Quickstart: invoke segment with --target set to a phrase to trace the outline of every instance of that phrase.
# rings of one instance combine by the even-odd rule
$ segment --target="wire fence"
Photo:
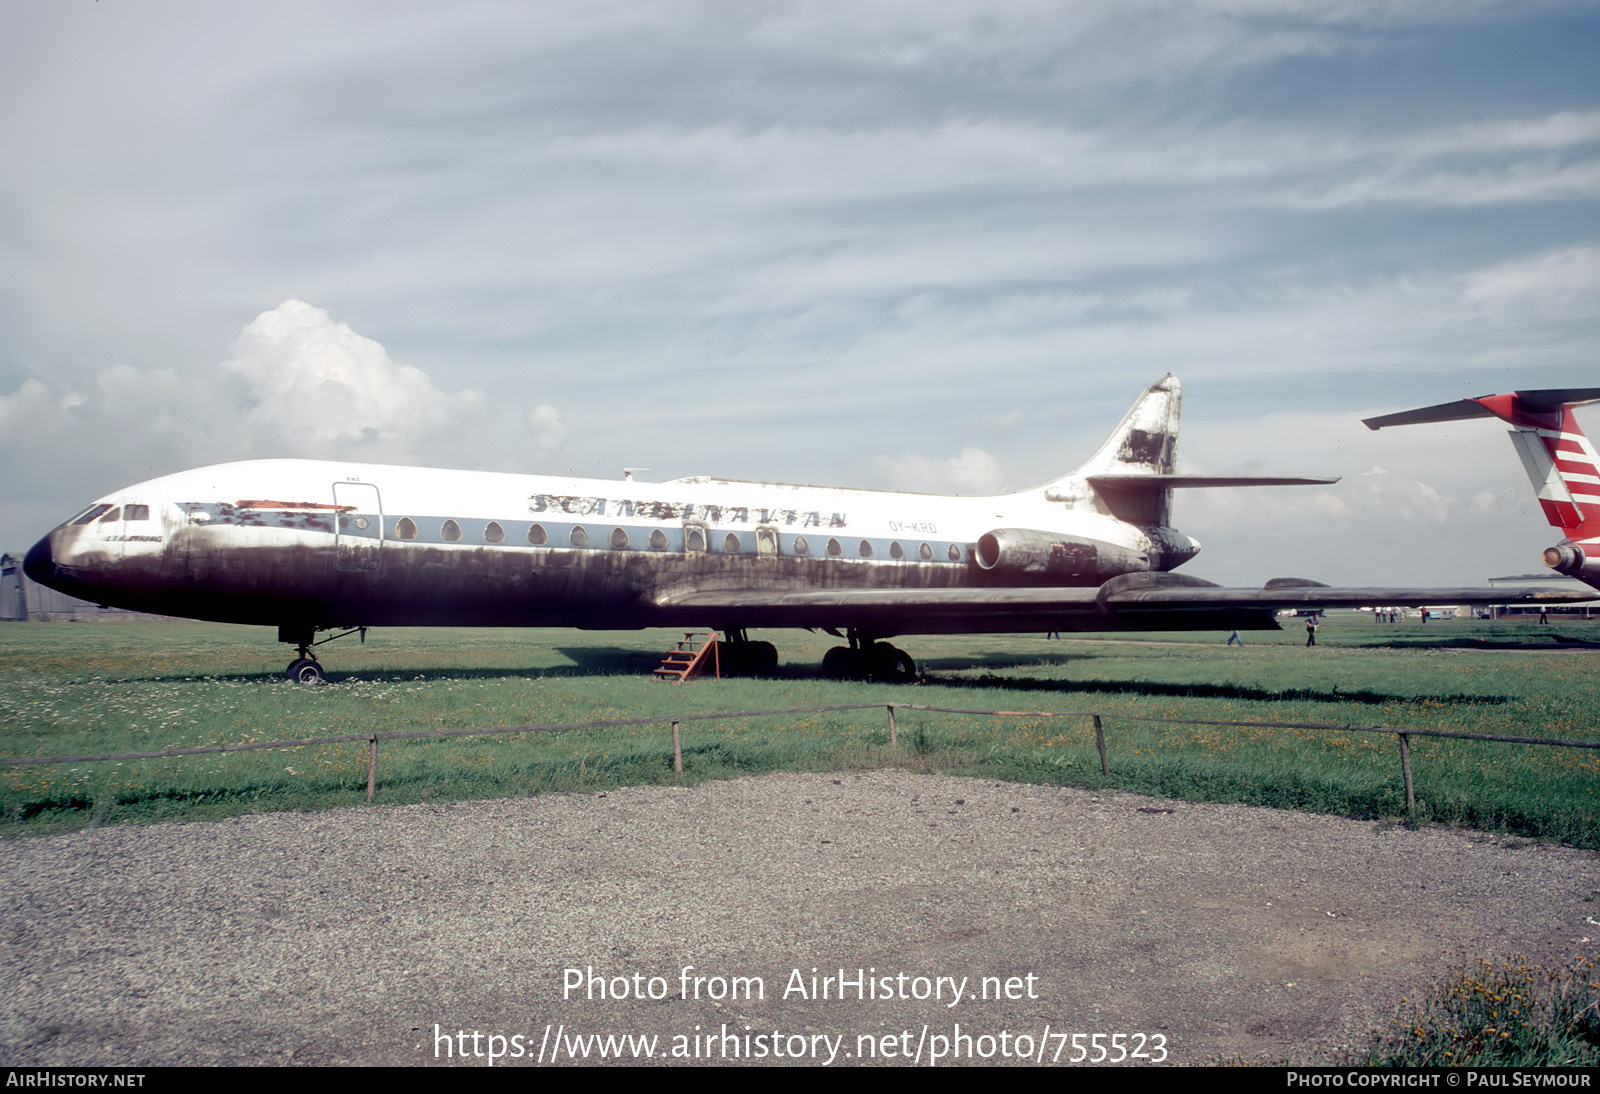
[[[366,800],[371,803],[377,790],[378,742],[454,737],[505,735],[670,724],[672,733],[674,773],[683,773],[681,723],[886,708],[890,748],[898,748],[897,710],[1008,718],[1091,720],[1103,776],[1110,778],[1110,761],[1104,726],[1107,720],[1193,726],[1299,729],[1389,734],[1397,737],[1407,808],[1415,807],[1410,748],[1410,737],[1437,737],[1541,746],[1600,749],[1600,741],[1472,733],[1463,731],[1307,722],[1258,722],[1145,716],[1091,711],[1025,711],[968,709],[891,701],[750,711],[673,715],[485,728],[368,732],[272,741],[214,745],[131,753],[45,757],[0,758],[0,766],[42,765],[134,760],[356,742],[368,743],[368,780]]]

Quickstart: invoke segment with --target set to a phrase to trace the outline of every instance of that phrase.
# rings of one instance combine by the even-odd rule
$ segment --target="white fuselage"
[[[562,625],[620,627],[705,622],[671,609],[674,591],[723,587],[774,590],[1097,584],[1118,573],[1170,569],[1195,554],[1199,544],[1164,526],[1127,523],[1086,503],[1051,500],[1044,489],[991,497],[964,497],[696,478],[644,483],[301,460],[263,460],[206,467],[154,479],[103,497],[83,515],[57,528],[29,554],[31,572],[50,567],[49,584],[99,602],[189,617],[286,625]],[[1047,569],[984,565],[974,555],[981,537],[997,529],[1035,530],[1069,543],[1091,562]]]

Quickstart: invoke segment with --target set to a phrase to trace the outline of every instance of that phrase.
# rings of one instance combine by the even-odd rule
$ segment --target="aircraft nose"
[[[51,543],[51,537],[47,534],[29,549],[25,556],[23,569],[27,577],[40,584],[53,587],[56,571]]]

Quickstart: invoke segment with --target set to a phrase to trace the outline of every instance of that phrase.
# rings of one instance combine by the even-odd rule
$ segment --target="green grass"
[[[1564,968],[1549,968],[1519,960],[1497,963],[1479,960],[1474,967],[1433,987],[1424,1001],[1414,1007],[1408,1004],[1389,1030],[1375,1036],[1367,1052],[1348,1063],[1379,1067],[1594,1067],[1600,1064],[1600,987],[1594,962],[1585,960]]]
[[[929,681],[915,686],[822,681],[815,668],[834,638],[802,632],[771,632],[784,658],[777,678],[664,685],[649,674],[676,633],[545,630],[388,630],[339,641],[321,649],[331,685],[299,688],[280,680],[290,654],[269,629],[178,623],[0,624],[0,752],[8,756],[110,753],[384,730],[483,727],[659,716],[656,726],[382,744],[377,801],[402,802],[592,790],[671,780],[671,715],[895,700],[980,709],[1095,710],[1115,715],[1387,725],[1595,739],[1592,688],[1600,653],[1576,645],[1600,637],[1600,623],[1448,623],[1377,625],[1350,613],[1333,617],[1307,651],[1302,630],[1248,638],[1248,649],[1226,648],[1221,634],[1110,636],[1047,641],[1036,635],[915,637],[899,641],[927,670]],[[995,718],[900,711],[900,749],[889,750],[885,712],[868,711],[684,723],[685,781],[785,770],[836,770],[890,765],[1058,785],[1109,786],[1198,800],[1251,802],[1368,817],[1440,821],[1600,847],[1595,786],[1600,760],[1593,751],[1412,738],[1418,807],[1407,812],[1394,738],[1374,734],[1105,722],[1113,775],[1102,777],[1087,719]],[[0,768],[0,832],[18,833],[117,823],[358,804],[365,795],[366,747],[352,744],[139,761]]]

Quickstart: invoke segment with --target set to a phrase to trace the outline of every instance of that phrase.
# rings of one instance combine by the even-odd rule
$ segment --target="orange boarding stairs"
[[[680,683],[705,667],[709,663],[720,680],[719,637],[717,631],[705,632],[686,632],[674,649],[668,653],[654,673],[658,677]]]

